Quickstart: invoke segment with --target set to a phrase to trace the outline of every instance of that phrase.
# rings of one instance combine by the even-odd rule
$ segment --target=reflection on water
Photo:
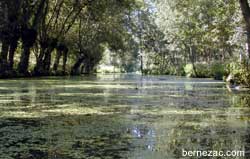
[[[70,159],[93,158],[114,158],[163,159],[168,158],[173,159],[181,158],[182,149],[189,150],[246,150],[246,159],[250,157],[250,92],[228,92],[223,82],[206,79],[191,79],[168,76],[146,76],[142,77],[138,75],[99,75],[97,76],[66,78],[25,79],[11,80],[0,80],[0,158],[9,159]]]

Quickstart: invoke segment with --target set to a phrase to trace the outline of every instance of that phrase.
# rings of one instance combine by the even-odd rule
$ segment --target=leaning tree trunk
[[[239,0],[240,4],[240,5],[244,19],[246,24],[247,38],[247,58],[249,58],[250,54],[250,9],[249,5],[248,0]]]

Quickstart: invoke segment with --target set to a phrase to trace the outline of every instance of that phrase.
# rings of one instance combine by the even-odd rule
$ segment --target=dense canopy
[[[250,12],[248,0],[221,0],[215,1],[199,0],[175,1],[167,0],[163,1],[157,0],[73,0],[21,0],[17,2],[13,0],[1,0],[0,5],[0,40],[1,48],[0,73],[1,77],[22,76],[60,75],[103,72],[139,72],[147,74],[161,74],[184,75],[196,77],[212,77],[219,79],[231,75],[238,79],[241,83],[250,83],[246,80],[249,76],[248,69],[250,39],[249,35],[250,29]],[[115,69],[107,70],[103,69],[111,66]]]

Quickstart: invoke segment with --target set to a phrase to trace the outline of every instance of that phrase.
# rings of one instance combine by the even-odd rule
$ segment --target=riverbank
[[[199,74],[195,74],[192,65],[186,65],[185,72],[184,74],[179,77],[199,78],[207,79],[208,78],[226,82],[228,86],[228,88],[235,89],[233,88],[249,89],[250,87],[250,86],[243,82],[239,77],[239,73],[237,73],[226,75],[231,71],[225,71],[227,70],[223,69],[221,65],[218,66],[213,68],[214,69],[209,70],[209,68],[204,69],[204,67],[197,67],[196,72],[198,70]],[[7,79],[26,78],[37,78],[56,77],[62,77],[79,76],[84,75],[103,74],[116,74],[111,72],[109,73],[100,73],[82,74],[78,74],[72,75],[68,72],[59,71],[55,72],[51,72],[47,74],[40,74],[40,75],[28,72],[25,74],[18,73],[17,71],[7,71],[3,74],[0,74],[0,79]],[[153,76],[157,76],[157,74],[142,74],[146,76],[150,75]],[[168,74],[171,76],[176,76],[176,74]],[[120,74],[122,73],[117,72],[115,73]],[[217,70],[216,69],[216,68],[221,68]],[[121,74],[126,74],[127,73],[123,73]]]

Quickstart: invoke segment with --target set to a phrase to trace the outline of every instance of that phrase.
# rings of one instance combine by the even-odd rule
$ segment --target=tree
[[[248,0],[239,0],[240,4],[240,5],[244,19],[246,24],[247,38],[247,56],[249,59],[250,55],[250,9]]]
[[[34,44],[35,43],[37,38],[38,26],[43,16],[43,11],[46,5],[47,0],[39,0],[41,1],[37,1],[35,7],[32,5],[34,4],[28,1],[24,1],[22,8],[23,12],[22,18],[21,29],[22,49],[22,53],[20,59],[20,61],[18,67],[18,72],[22,74],[29,74],[28,69],[29,65],[30,53],[31,46],[32,48]],[[35,8],[34,10],[32,9]]]
[[[4,1],[0,2],[0,10],[1,16],[0,21],[1,25],[0,30],[0,40],[2,43],[2,47],[0,61],[0,74],[3,72],[8,71],[12,71],[14,62],[14,56],[20,36],[20,27],[19,23],[20,19],[19,15],[21,11],[21,6],[22,2],[20,1],[16,2],[12,0],[8,1]]]
[[[75,31],[75,37],[78,37],[76,48],[78,54],[76,54],[76,61],[72,67],[71,74],[80,74],[82,69],[85,73],[89,73],[93,71],[102,58],[102,54],[106,47],[117,53],[122,52],[119,50],[125,50],[125,40],[129,35],[126,30],[124,17],[133,10],[134,4],[135,2],[130,0],[124,1],[106,0],[101,1],[95,1],[87,8],[87,12],[79,17],[77,22],[79,26]]]

